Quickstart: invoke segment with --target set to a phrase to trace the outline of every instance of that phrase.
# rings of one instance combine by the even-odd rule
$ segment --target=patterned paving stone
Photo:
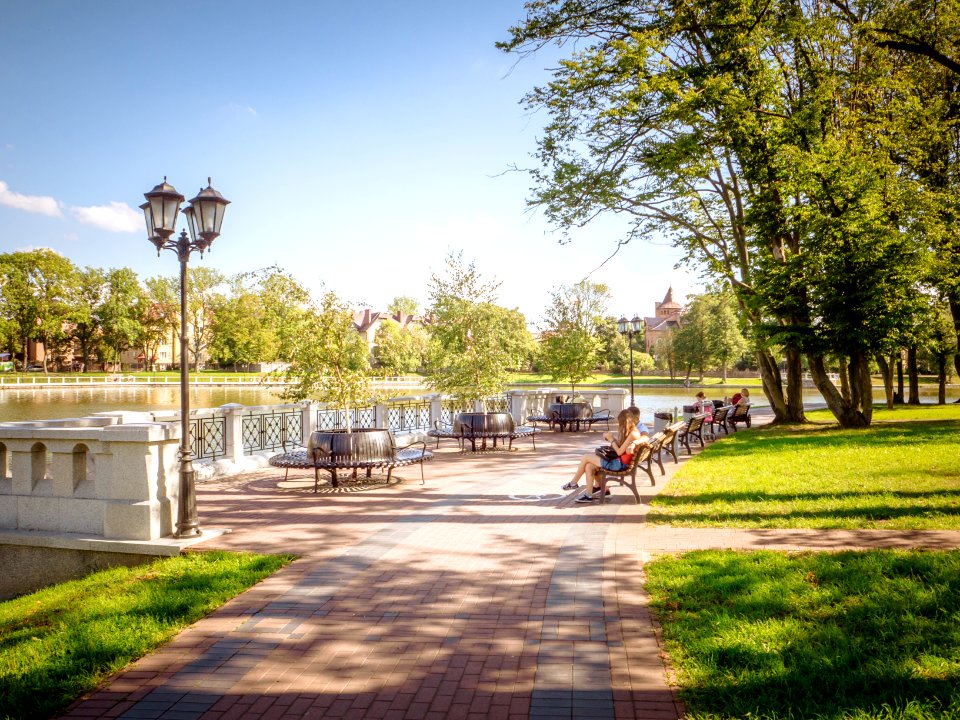
[[[73,706],[66,717],[172,718],[680,718],[684,711],[668,684],[662,649],[644,590],[643,560],[657,552],[707,547],[750,548],[960,546],[959,533],[833,533],[794,531],[702,531],[645,527],[646,501],[667,484],[676,466],[671,462],[655,488],[642,488],[645,503],[636,505],[630,492],[618,487],[607,504],[579,505],[558,488],[569,479],[578,456],[597,445],[597,433],[544,433],[535,451],[525,445],[516,451],[471,455],[441,446],[421,486],[418,472],[401,472],[398,484],[357,493],[313,494],[311,473],[284,475],[276,469],[203,484],[197,489],[202,526],[231,528],[231,532],[205,544],[208,548],[297,553],[297,561],[222,607]]]

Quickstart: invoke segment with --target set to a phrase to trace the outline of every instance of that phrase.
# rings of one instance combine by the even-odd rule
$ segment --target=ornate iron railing
[[[430,430],[430,402],[425,400],[420,402],[406,402],[391,404],[387,409],[387,428],[394,433],[413,430]]]
[[[486,399],[485,405],[488,412],[510,412],[510,397],[503,395],[498,396],[493,396]]]
[[[322,431],[341,430],[346,429],[346,415],[343,410],[319,409],[316,416],[316,429]],[[351,427],[356,428],[376,428],[376,406],[368,406],[370,407],[355,408],[350,411]]]
[[[302,422],[303,415],[299,410],[279,411],[271,411],[265,412],[251,412],[243,415],[241,421],[241,435],[245,454],[251,454],[260,450],[286,449],[290,447],[304,445]]]
[[[222,416],[210,416],[208,417],[198,417],[189,420],[189,430],[191,451],[196,459],[215,459],[226,454],[226,418]]]
[[[474,409],[470,402],[449,400],[441,403],[440,424],[451,426],[456,415],[462,412],[470,412]]]

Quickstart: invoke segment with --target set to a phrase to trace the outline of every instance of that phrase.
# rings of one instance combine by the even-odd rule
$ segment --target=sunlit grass
[[[60,584],[16,599],[0,603],[0,718],[48,718],[119,670],[172,638],[175,634],[291,561],[293,556],[270,556],[216,552],[190,554],[161,560],[135,568],[116,568],[92,574],[83,579]]]
[[[960,717],[960,552],[887,551],[801,554],[705,551],[663,558],[647,564],[648,586],[690,720],[722,720],[736,718],[850,720],[928,720]]]
[[[748,528],[829,528],[960,529],[960,405],[936,406],[927,405],[876,411],[873,425],[868,429],[845,430],[828,421],[829,414],[809,413],[818,424],[747,430],[726,436],[684,466],[652,504],[648,522],[700,527],[717,526]]]

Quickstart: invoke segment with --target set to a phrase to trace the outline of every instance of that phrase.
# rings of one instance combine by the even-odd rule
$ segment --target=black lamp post
[[[617,328],[619,333],[627,336],[629,348],[630,366],[630,383],[631,405],[635,405],[634,392],[634,376],[633,353],[632,339],[634,334],[638,334],[641,330],[642,326],[642,322],[639,317],[635,315],[633,319],[629,321],[624,316],[619,319],[617,323]]]
[[[190,231],[182,230],[179,236],[174,238],[177,215],[184,198],[173,186],[167,183],[165,177],[163,182],[144,195],[148,201],[139,207],[144,211],[149,240],[156,246],[159,258],[161,249],[169,249],[177,254],[180,264],[180,308],[181,312],[180,351],[180,375],[181,379],[180,398],[181,425],[179,507],[175,538],[189,538],[201,535],[197,515],[195,477],[189,431],[189,373],[187,331],[187,263],[192,251],[197,250],[202,254],[220,234],[225,208],[230,203],[220,193],[213,189],[209,177],[207,188],[201,190],[182,211]]]

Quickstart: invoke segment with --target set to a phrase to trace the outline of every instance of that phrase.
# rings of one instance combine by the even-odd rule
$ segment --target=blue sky
[[[230,274],[277,264],[314,289],[329,288],[359,306],[381,309],[396,295],[410,295],[425,303],[427,281],[449,251],[463,251],[485,276],[501,280],[500,301],[538,321],[552,288],[580,280],[611,253],[621,228],[612,220],[579,232],[564,246],[540,212],[526,209],[530,178],[507,168],[528,165],[546,116],[528,113],[519,103],[526,91],[545,80],[554,53],[518,61],[493,47],[525,14],[520,0],[368,2],[209,0],[157,4],[114,0],[4,0],[0,45],[0,252],[50,246],[81,266],[131,267],[143,278],[177,273],[175,256],[166,250],[160,258],[147,240],[138,204],[165,175],[189,200],[212,176],[214,186],[230,200],[221,236],[201,262]],[[672,269],[679,254],[661,241],[627,246],[614,262],[590,277],[609,284],[614,294],[610,314],[650,314],[671,283],[678,295],[694,290],[690,274]]]

